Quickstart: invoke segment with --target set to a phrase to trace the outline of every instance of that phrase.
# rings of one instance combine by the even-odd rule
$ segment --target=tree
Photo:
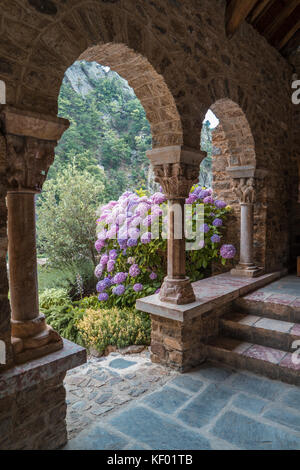
[[[81,170],[73,163],[66,166],[55,178],[50,179],[45,182],[43,191],[37,202],[37,230],[38,250],[47,257],[51,265],[58,267],[89,261],[96,266],[96,252],[94,247],[95,235],[95,218],[96,210],[105,197],[105,179],[103,171],[96,177],[86,170]]]
[[[201,185],[206,187],[210,187],[212,183],[212,131],[210,127],[210,123],[207,119],[203,125],[201,135],[201,150],[207,152],[207,156],[202,162],[200,168],[200,172],[199,181]]]

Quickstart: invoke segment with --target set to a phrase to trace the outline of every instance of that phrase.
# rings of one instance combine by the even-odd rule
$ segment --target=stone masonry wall
[[[295,271],[297,256],[300,256],[300,104],[293,104],[293,151],[292,156],[293,166],[290,170],[294,169],[291,176],[291,189],[292,211],[290,219],[290,244],[291,248],[290,257],[290,268]],[[291,63],[294,65],[296,73],[297,80],[300,80],[300,52],[294,54],[290,58]]]
[[[51,450],[59,448],[67,442],[67,434],[65,418],[67,405],[65,401],[66,393],[63,384],[65,373],[62,373],[50,380],[42,381],[39,384],[10,396],[0,399],[0,450]]]
[[[10,307],[8,297],[8,283],[6,261],[8,240],[7,239],[7,220],[6,195],[6,181],[5,177],[6,161],[6,150],[4,138],[0,135],[0,341],[4,341],[6,353],[5,364],[2,364],[0,359],[0,371],[10,365],[12,361],[12,355],[10,343]]]
[[[159,363],[183,372],[202,363],[207,358],[205,344],[212,338],[217,336],[219,331],[219,318],[227,312],[231,305],[227,305],[206,313],[207,314],[182,322],[151,315],[152,328],[151,335],[151,360],[155,363]]]

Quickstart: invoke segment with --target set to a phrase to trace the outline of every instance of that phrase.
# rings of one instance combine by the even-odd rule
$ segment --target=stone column
[[[44,315],[39,313],[36,249],[35,206],[35,195],[40,193],[50,166],[54,159],[54,151],[57,141],[68,126],[68,120],[47,117],[33,113],[27,113],[5,106],[1,109],[1,120],[7,144],[7,172],[8,190],[7,197],[8,219],[9,286],[10,292],[12,343],[15,362],[20,363],[33,359],[62,348],[62,341],[60,337],[46,322]]]
[[[160,148],[147,152],[148,157],[152,163],[156,181],[160,183],[168,200],[168,271],[160,291],[159,297],[161,301],[176,304],[187,304],[195,301],[195,296],[189,279],[186,275],[185,255],[184,205],[186,199],[193,184],[197,183],[199,178],[199,170],[201,161],[205,158],[206,153],[198,151],[199,152],[184,149],[180,146],[174,146],[170,147]]]
[[[253,257],[253,210],[255,198],[255,168],[248,166],[246,167],[238,167],[226,169],[233,178],[234,184],[234,191],[238,198],[239,199],[241,212],[240,213],[241,218],[240,227],[240,259],[239,263],[235,268],[230,271],[232,275],[251,277],[255,277],[262,274],[262,270],[255,265]]]

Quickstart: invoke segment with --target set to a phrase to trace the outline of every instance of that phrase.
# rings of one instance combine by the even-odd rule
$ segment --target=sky
[[[210,122],[210,128],[213,129],[217,127],[219,123],[219,121],[218,119],[211,110],[208,110],[208,111],[203,122],[208,121]]]

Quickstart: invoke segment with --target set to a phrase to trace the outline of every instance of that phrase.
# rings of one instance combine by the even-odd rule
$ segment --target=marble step
[[[282,294],[277,296],[269,295],[260,298],[259,293],[253,293],[251,294],[234,300],[233,307],[235,311],[249,314],[293,323],[300,323],[300,304],[299,297],[295,298]]]
[[[300,354],[294,355],[288,352],[256,344],[246,342],[232,338],[222,337],[218,337],[211,341],[207,346],[207,355],[208,359],[236,368],[250,371],[267,377],[276,380],[278,380],[299,386],[300,384]]]
[[[298,340],[300,345],[300,324],[279,320],[236,312],[230,312],[220,319],[220,323],[221,331],[221,335],[233,338],[250,343],[252,343],[289,352],[294,352],[293,344]]]

